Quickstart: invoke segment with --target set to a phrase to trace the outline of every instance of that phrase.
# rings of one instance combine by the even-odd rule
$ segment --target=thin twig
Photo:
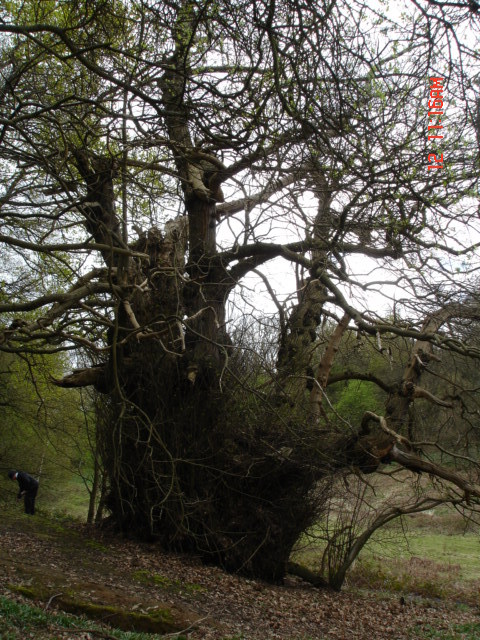
[[[52,595],[45,606],[45,611],[47,611],[51,604],[54,599],[58,597],[63,595],[62,591],[61,593],[59,593]]]

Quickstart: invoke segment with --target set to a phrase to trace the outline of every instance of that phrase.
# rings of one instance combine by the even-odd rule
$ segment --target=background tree
[[[2,485],[2,498],[11,503],[15,496],[6,475],[9,468],[23,469],[40,480],[42,488],[39,498],[40,509],[67,510],[76,516],[85,513],[81,477],[91,486],[90,469],[91,463],[85,425],[91,416],[91,410],[81,402],[80,391],[70,392],[50,385],[51,376],[57,376],[66,368],[60,353],[48,356],[24,354],[20,357],[7,353],[0,353],[0,418],[2,426],[2,443],[0,449],[0,464],[4,481]],[[79,488],[68,485],[73,475]]]
[[[271,579],[281,578],[293,544],[324,507],[326,496],[316,491],[319,480],[348,467],[370,473],[392,460],[414,471],[426,470],[478,499],[480,491],[467,477],[424,460],[411,415],[414,399],[452,405],[419,385],[443,351],[477,357],[479,348],[459,333],[455,321],[476,317],[477,153],[472,107],[478,63],[472,39],[478,36],[476,14],[469,7],[411,3],[396,17],[361,3],[273,1],[86,2],[7,4],[0,21],[4,35],[0,142],[2,163],[1,241],[14,269],[4,270],[1,349],[7,353],[87,350],[94,367],[82,367],[57,382],[62,387],[91,386],[108,395],[109,420],[103,420],[100,441],[113,521],[126,532],[159,537],[166,547],[197,552],[227,568]],[[350,331],[376,339],[378,352],[394,360],[398,343],[409,342],[409,357],[395,381],[384,381],[365,371],[336,372],[336,380],[365,380],[377,385],[386,396],[384,415],[371,410],[349,420],[332,420],[327,409],[328,388],[338,350]],[[279,333],[274,365],[256,375],[230,328],[246,310],[265,306],[261,295],[249,297],[247,285],[251,283],[272,298]],[[449,98],[448,149],[429,140],[426,132],[430,77],[444,77]],[[437,149],[445,151],[445,169],[426,171],[427,157]],[[321,334],[326,322],[334,328],[328,336]]]

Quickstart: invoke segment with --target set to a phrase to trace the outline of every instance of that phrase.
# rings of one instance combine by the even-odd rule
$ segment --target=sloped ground
[[[16,510],[6,509],[0,523],[0,592],[12,598],[30,597],[41,607],[51,609],[58,608],[94,616],[119,627],[120,611],[134,613],[141,626],[147,619],[159,625],[150,629],[173,634],[181,631],[191,640],[223,640],[229,638],[252,640],[319,640],[323,639],[400,640],[426,637],[425,629],[445,630],[457,624],[480,621],[480,617],[475,609],[463,610],[451,603],[414,600],[402,604],[399,597],[391,598],[378,592],[363,596],[316,589],[290,576],[282,586],[275,586],[226,574],[214,567],[205,567],[194,559],[165,554],[153,545],[143,545],[121,540],[108,540],[78,525],[61,523],[43,516],[28,517]],[[81,638],[94,638],[85,632]]]

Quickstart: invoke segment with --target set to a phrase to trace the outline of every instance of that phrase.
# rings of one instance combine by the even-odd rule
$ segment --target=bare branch
[[[470,495],[480,499],[480,486],[473,484],[467,479],[455,471],[425,460],[413,454],[402,451],[394,444],[389,454],[390,459],[415,472],[419,473],[424,472],[436,477],[441,478],[455,485],[465,493],[465,501],[469,501]]]

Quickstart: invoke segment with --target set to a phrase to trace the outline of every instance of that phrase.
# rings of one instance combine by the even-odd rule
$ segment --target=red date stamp
[[[442,121],[442,116],[444,115],[443,106],[443,93],[444,89],[443,82],[444,79],[440,77],[430,77],[430,91],[428,105],[429,109],[428,114],[429,118],[428,131],[428,141],[442,139],[444,136],[440,133],[443,128]],[[439,154],[432,153],[428,155],[428,170],[443,168],[443,153]],[[431,135],[429,132],[433,130]]]

